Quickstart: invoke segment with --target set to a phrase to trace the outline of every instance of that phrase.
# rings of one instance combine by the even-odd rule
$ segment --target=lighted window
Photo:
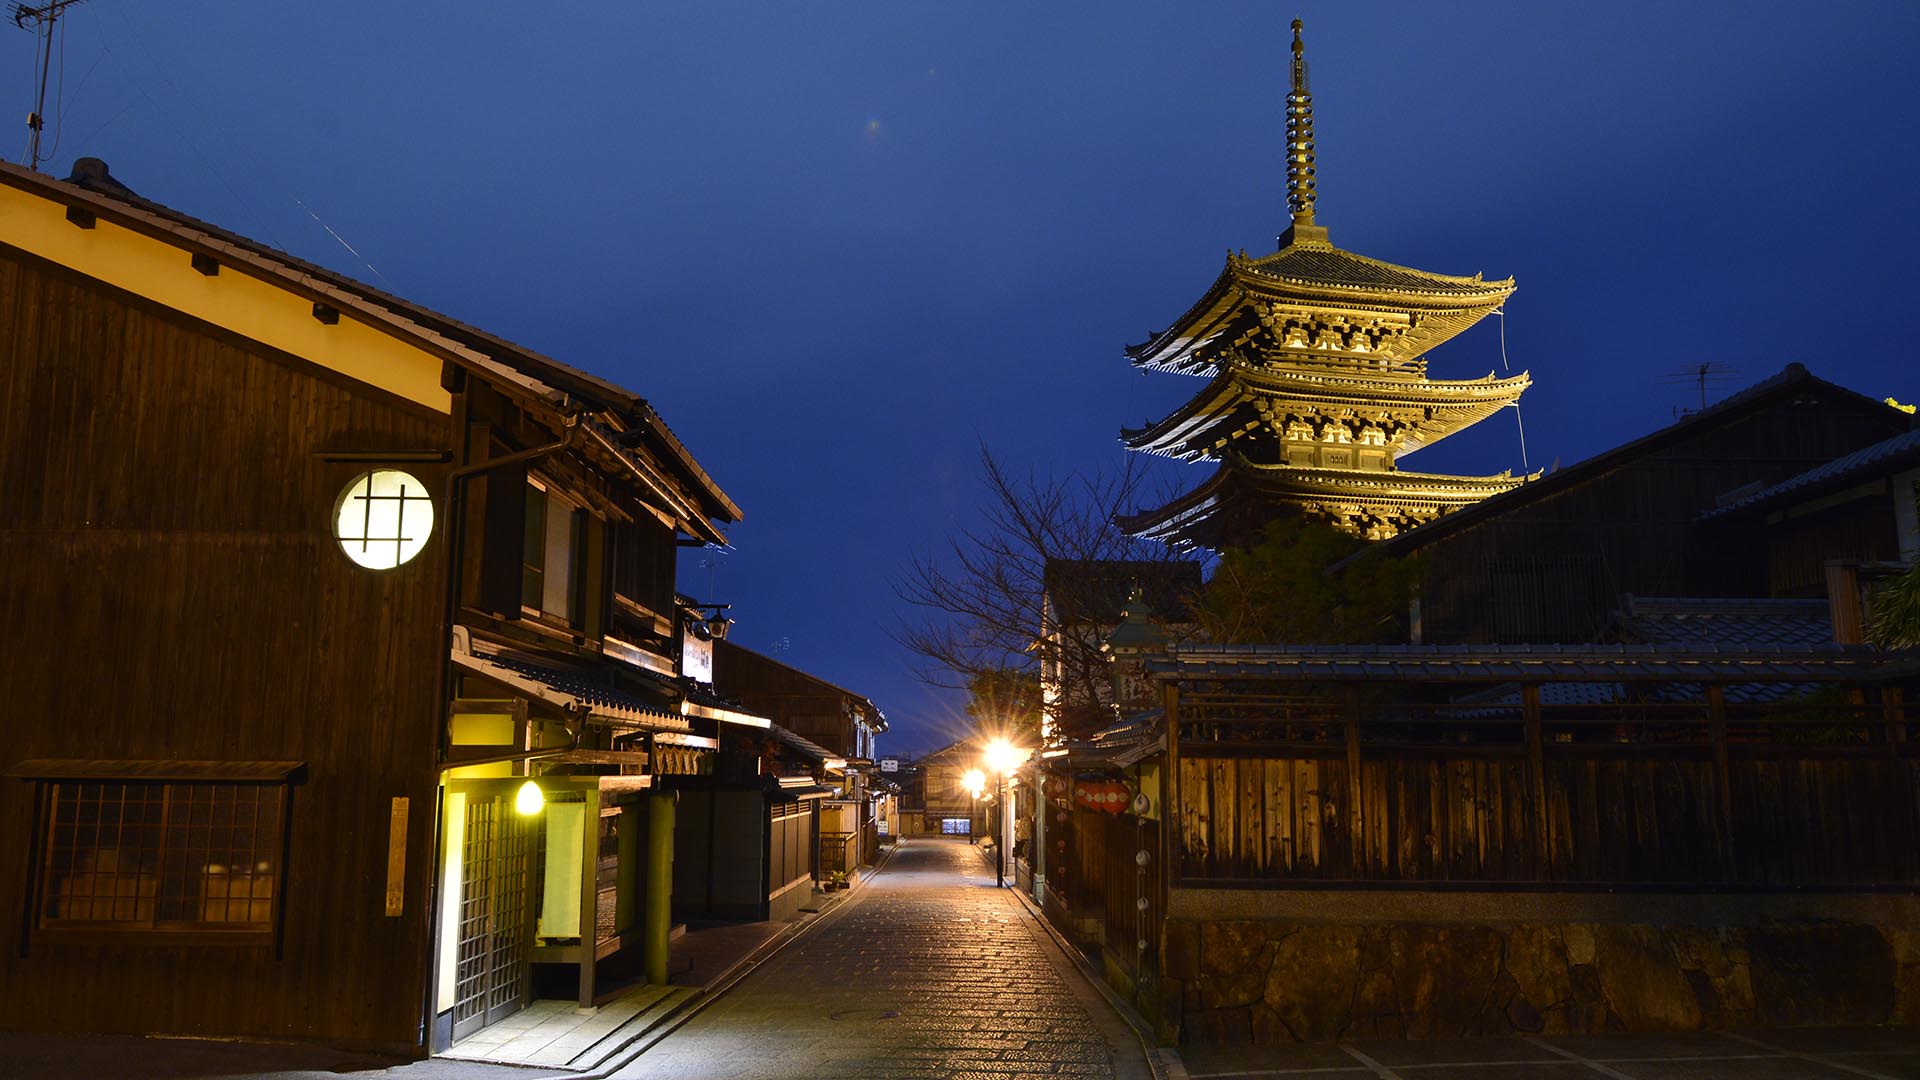
[[[222,931],[267,933],[273,928],[286,788],[273,783],[74,781],[47,783],[47,830],[37,896],[37,925],[51,929]]]
[[[424,547],[433,527],[433,504],[425,485],[410,474],[396,470],[378,470],[358,476],[341,494],[336,510],[335,535],[343,551],[358,565],[373,569],[392,569],[410,560]]]

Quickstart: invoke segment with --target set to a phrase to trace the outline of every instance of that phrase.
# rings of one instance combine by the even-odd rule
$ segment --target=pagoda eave
[[[1207,482],[1162,507],[1115,519],[1116,526],[1130,535],[1183,548],[1203,547],[1217,549],[1250,539],[1254,531],[1244,522],[1251,510],[1259,521],[1270,518],[1274,509],[1285,507],[1330,521],[1374,539],[1384,538],[1519,486],[1541,474],[1518,477],[1505,473],[1490,476],[1464,477],[1419,473],[1261,466],[1230,458]]]
[[[1353,378],[1345,375],[1323,376],[1302,372],[1270,371],[1238,366],[1217,375],[1206,388],[1158,423],[1121,432],[1122,443],[1130,449],[1188,460],[1212,456],[1228,443],[1279,417],[1325,415],[1330,411],[1351,411],[1366,419],[1390,419],[1402,426],[1388,444],[1397,456],[1432,444],[1514,402],[1532,384],[1529,375],[1453,382]]]

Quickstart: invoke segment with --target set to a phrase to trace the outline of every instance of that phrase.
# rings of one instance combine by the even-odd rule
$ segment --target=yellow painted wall
[[[0,241],[70,269],[441,412],[451,412],[451,396],[440,385],[441,359],[343,312],[339,323],[329,326],[312,317],[310,300],[224,264],[219,275],[208,277],[192,268],[188,250],[98,218],[93,229],[79,228],[65,219],[64,205],[0,183]]]

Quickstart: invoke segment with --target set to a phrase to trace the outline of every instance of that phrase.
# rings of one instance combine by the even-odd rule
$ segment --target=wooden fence
[[[1461,883],[1504,885],[1787,888],[1920,885],[1920,761],[1912,716],[1893,689],[1830,702],[1739,706],[1710,686],[1703,702],[1543,706],[1538,687],[1529,687],[1519,706],[1393,705],[1201,695],[1182,701],[1174,773],[1172,856],[1179,881],[1214,883]]]

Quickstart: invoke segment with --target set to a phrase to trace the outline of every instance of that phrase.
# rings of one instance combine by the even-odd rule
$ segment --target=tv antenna
[[[29,114],[27,123],[31,131],[30,147],[25,164],[36,171],[41,160],[40,144],[44,121],[45,100],[57,20],[69,8],[83,0],[50,0],[40,6],[33,7],[17,2],[12,5],[10,11],[17,28],[33,30],[43,37],[43,47],[38,70],[38,89],[35,107]]]
[[[1707,394],[1709,383],[1719,383],[1731,380],[1738,372],[1737,368],[1717,362],[1703,362],[1681,371],[1665,373],[1662,381],[1668,384],[1691,384],[1696,386],[1699,399],[1699,410],[1704,411],[1707,405]]]

